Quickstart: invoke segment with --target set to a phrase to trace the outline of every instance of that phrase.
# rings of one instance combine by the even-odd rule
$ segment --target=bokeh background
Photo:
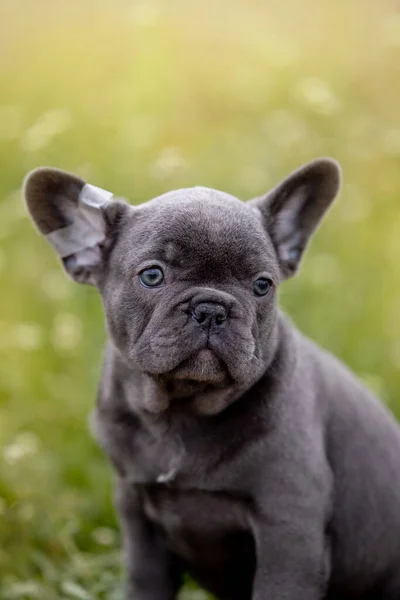
[[[0,590],[0,600],[121,600],[119,536],[111,501],[112,473],[87,431],[87,417],[93,405],[104,340],[102,309],[95,290],[72,284],[64,275],[48,244],[36,234],[27,217],[19,191],[25,172],[39,165],[53,165],[78,173],[92,183],[138,203],[172,188],[200,184],[224,189],[244,199],[262,193],[303,162],[321,155],[335,156],[344,167],[344,189],[306,256],[300,276],[282,286],[281,303],[301,329],[346,361],[400,417],[400,15],[397,2],[362,0],[326,2],[287,0],[118,1],[0,0]],[[184,593],[190,598],[202,598],[202,593],[191,586]]]

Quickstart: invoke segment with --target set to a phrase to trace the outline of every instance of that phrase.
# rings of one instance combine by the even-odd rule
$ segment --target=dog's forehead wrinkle
[[[161,237],[157,240],[156,253],[166,262],[182,267],[194,268],[199,272],[214,272],[218,266],[227,273],[227,269],[232,275],[236,272],[257,270],[262,269],[264,264],[273,260],[273,256],[269,251],[268,245],[264,239],[259,239],[257,235],[249,237],[241,235],[236,229],[229,231],[223,223],[213,229],[201,227],[199,223],[194,223],[183,230],[174,240],[171,236]]]

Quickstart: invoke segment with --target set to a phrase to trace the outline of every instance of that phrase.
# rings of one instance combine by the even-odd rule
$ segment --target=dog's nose
[[[226,308],[221,304],[213,302],[199,302],[192,310],[192,315],[195,320],[204,327],[207,328],[214,326],[220,327],[227,319],[228,314]]]

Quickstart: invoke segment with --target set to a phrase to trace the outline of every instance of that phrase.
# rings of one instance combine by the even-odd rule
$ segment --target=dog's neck
[[[137,483],[166,483],[175,485],[179,478],[188,485],[194,485],[193,474],[196,478],[196,486],[202,485],[200,479],[207,476],[199,466],[196,457],[206,455],[211,443],[215,460],[224,454],[230,443],[239,443],[237,436],[242,423],[247,422],[247,432],[251,439],[256,439],[260,429],[266,425],[259,420],[259,402],[267,402],[270,407],[271,420],[279,406],[282,391],[289,385],[294,372],[297,353],[296,331],[283,315],[278,315],[274,351],[263,375],[251,386],[242,392],[238,391],[239,397],[223,410],[213,415],[196,414],[174,404],[159,412],[152,412],[142,406],[149,402],[154,402],[160,392],[160,386],[143,373],[126,365],[117,349],[110,342],[107,347],[102,382],[99,390],[98,405],[92,425],[94,434],[104,447],[108,447],[110,455],[119,473]],[[127,459],[121,459],[121,447]],[[216,479],[213,484],[220,485]]]

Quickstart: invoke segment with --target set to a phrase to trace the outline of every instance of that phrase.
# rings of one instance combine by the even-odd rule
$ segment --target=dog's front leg
[[[122,532],[127,575],[126,592],[125,600],[174,600],[180,585],[181,574],[175,558],[167,551],[152,524],[146,517],[143,511],[138,493],[134,485],[119,479],[117,483],[116,498],[116,505],[119,516]]]
[[[308,525],[304,522],[296,522],[291,515],[291,522],[257,523],[254,530],[256,551],[256,571],[253,586],[252,600],[322,600],[326,589],[328,574],[328,558],[324,542],[323,531],[313,523]]]

